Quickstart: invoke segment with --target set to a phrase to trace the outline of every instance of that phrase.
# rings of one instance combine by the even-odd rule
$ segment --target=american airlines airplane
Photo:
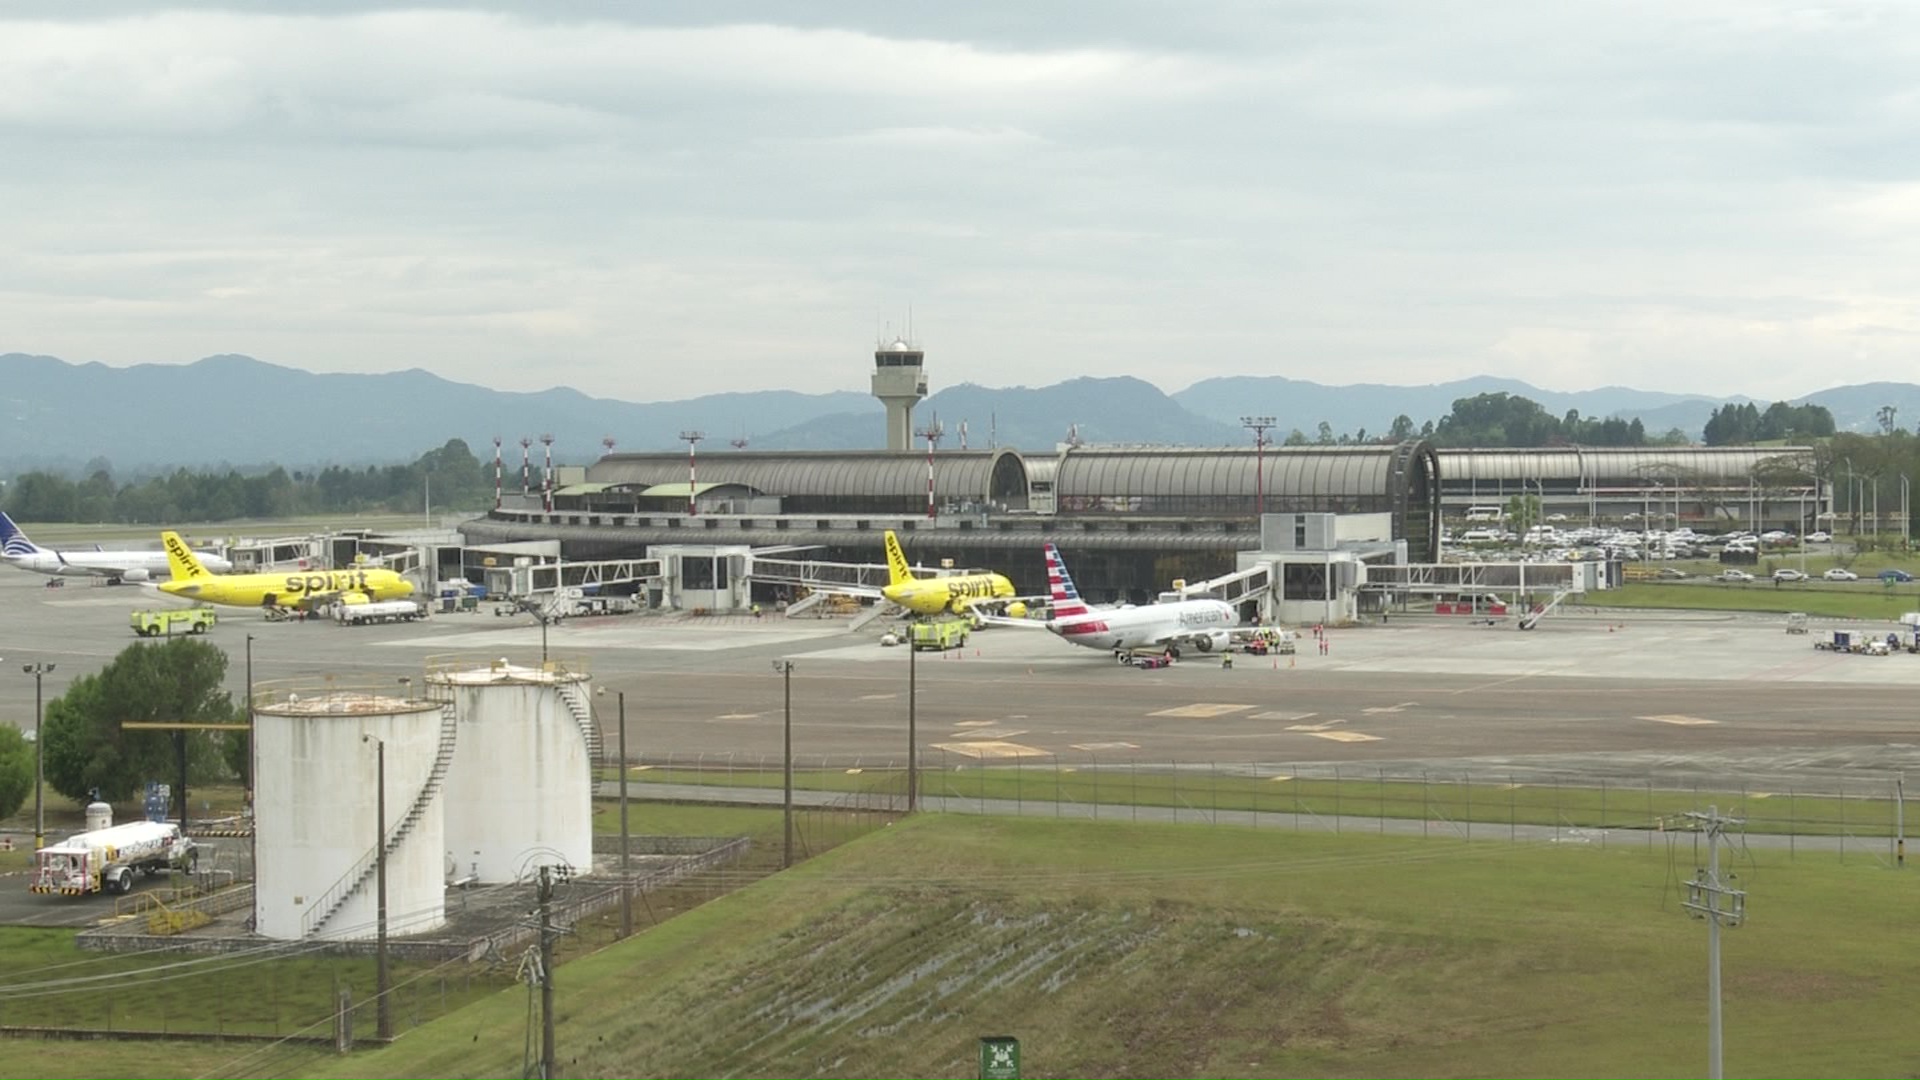
[[[96,576],[119,582],[140,582],[165,579],[169,574],[168,554],[161,550],[67,550],[47,549],[36,546],[7,515],[0,511],[0,555],[15,567],[52,576]],[[212,555],[200,555],[200,561],[210,571],[223,574],[233,568],[227,560]]]
[[[1054,544],[1048,543],[1045,548],[1053,615],[1044,628],[1074,644],[1117,652],[1135,649],[1164,648],[1168,655],[1177,659],[1181,645],[1191,645],[1204,653],[1216,647],[1224,649],[1230,642],[1232,629],[1240,624],[1235,608],[1220,600],[1198,599],[1142,606],[1091,608],[1082,600]]]

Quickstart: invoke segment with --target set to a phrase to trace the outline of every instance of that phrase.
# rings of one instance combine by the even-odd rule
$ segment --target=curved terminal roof
[[[1383,496],[1391,491],[1395,446],[1276,448],[1257,455],[1252,448],[1191,449],[1187,448],[1113,449],[1080,447],[1067,450],[1059,459],[1056,489],[1064,496],[1128,497],[1173,496],[1254,496],[1259,489],[1269,494],[1308,498],[1323,496]]]
[[[769,495],[836,498],[925,497],[927,486],[927,460],[924,454],[877,451],[797,451],[793,452],[728,452],[697,458],[697,473],[701,483],[740,484]],[[945,495],[1000,496],[998,488],[1016,483],[1024,500],[1026,484],[1025,464],[1014,450],[934,452],[938,490]],[[598,483],[658,485],[687,483],[688,461],[684,455],[670,454],[612,454],[587,467],[590,481]],[[1004,469],[1009,465],[1018,472],[1010,478]]]
[[[1438,449],[1440,475],[1445,482],[1521,480],[1570,480],[1636,482],[1679,477],[1697,481],[1744,482],[1763,463],[1800,459],[1811,461],[1812,451],[1806,446],[1769,447],[1594,448],[1574,447],[1539,449]]]

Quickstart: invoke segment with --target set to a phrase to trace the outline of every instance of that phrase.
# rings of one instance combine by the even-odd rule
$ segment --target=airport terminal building
[[[1094,600],[1147,602],[1176,579],[1200,581],[1235,572],[1241,553],[1261,549],[1261,514],[1364,517],[1373,560],[1438,563],[1443,521],[1458,521],[1473,506],[1501,506],[1517,495],[1539,498],[1542,512],[1595,521],[1652,520],[1804,526],[1826,509],[1826,490],[1809,468],[1796,479],[1791,464],[1809,456],[1803,448],[1439,450],[1421,439],[1386,445],[1198,449],[1066,445],[1040,455],[1009,449],[963,451],[731,452],[690,459],[681,454],[609,454],[584,470],[584,479],[555,489],[550,500],[504,497],[500,509],[461,528],[474,545],[556,540],[567,560],[637,559],[656,547],[807,551],[820,560],[879,563],[884,530],[895,529],[911,562],[995,567],[1024,591],[1044,592],[1043,541],[1058,544],[1085,593]]]

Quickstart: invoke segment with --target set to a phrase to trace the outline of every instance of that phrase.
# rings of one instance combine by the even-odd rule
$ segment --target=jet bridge
[[[1217,599],[1236,606],[1246,602],[1258,600],[1272,589],[1272,563],[1262,563],[1253,567],[1205,581],[1194,583],[1177,583],[1174,589],[1159,596],[1162,602],[1202,598]]]
[[[578,588],[597,591],[628,584],[642,585],[657,582],[662,576],[662,564],[660,559],[629,559],[574,562],[527,562],[522,565],[487,568],[485,582],[490,594],[518,599],[535,599],[550,596],[563,589]]]
[[[1360,591],[1377,597],[1382,603],[1405,603],[1415,598],[1435,598],[1467,595],[1506,594],[1527,604],[1517,626],[1528,631],[1569,598],[1606,587],[1605,565],[1591,562],[1478,562],[1466,563],[1370,565]],[[1533,599],[1545,595],[1545,601]]]

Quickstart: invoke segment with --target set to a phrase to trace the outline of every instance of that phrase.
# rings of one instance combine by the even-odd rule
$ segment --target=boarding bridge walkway
[[[1399,596],[1427,596],[1486,591],[1528,595],[1561,591],[1584,592],[1589,585],[1587,568],[1596,564],[1557,562],[1476,562],[1472,563],[1367,564],[1361,591]]]
[[[565,588],[590,588],[598,590],[607,586],[639,582],[658,582],[663,576],[662,562],[656,559],[618,560],[538,563],[522,566],[488,568],[485,581],[491,594],[520,598],[535,598],[554,594]]]
[[[1260,598],[1272,589],[1271,565],[1263,564],[1253,568],[1205,581],[1183,585],[1169,594],[1163,595],[1162,599],[1183,600],[1197,598],[1217,599],[1235,605]]]
[[[879,596],[881,589],[889,583],[888,569],[885,565],[841,563],[807,559],[769,558],[753,555],[748,558],[746,573],[756,583],[804,587],[816,590],[840,591],[855,595]]]

